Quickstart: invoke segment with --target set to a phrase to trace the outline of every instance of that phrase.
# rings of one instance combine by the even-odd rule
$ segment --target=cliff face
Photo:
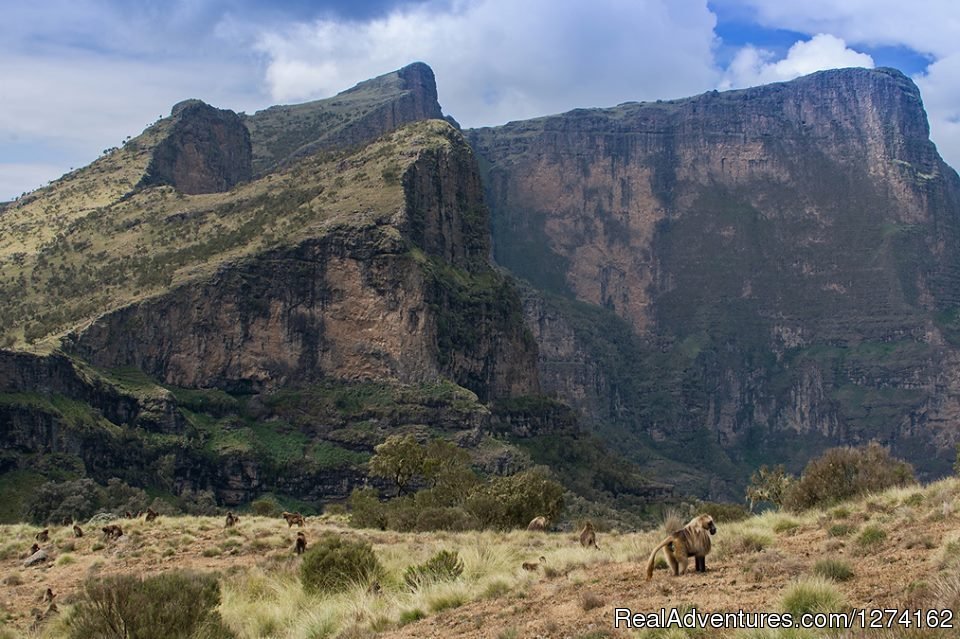
[[[955,172],[941,161],[930,139],[917,87],[896,71],[848,69],[818,73],[792,82],[672,101],[593,109],[467,132],[485,165],[496,260],[544,292],[527,302],[527,319],[539,343],[543,388],[586,407],[599,427],[634,440],[638,451],[656,450],[678,460],[677,443],[702,441],[718,447],[723,472],[743,475],[755,460],[786,461],[795,468],[825,445],[880,439],[931,473],[949,470],[956,434],[946,425],[957,413],[955,311],[960,284],[955,273],[960,186]],[[563,300],[569,297],[600,307],[594,321],[627,322],[631,335],[590,331],[583,309]],[[617,350],[631,352],[635,364],[613,366]]]
[[[444,136],[444,144],[424,151],[403,173],[405,204],[389,225],[382,219],[368,224],[344,223],[304,242],[260,253],[239,262],[224,265],[208,280],[190,283],[149,300],[125,306],[102,317],[70,337],[70,349],[100,368],[134,367],[165,383],[185,387],[214,387],[237,391],[257,391],[329,377],[347,380],[386,379],[415,384],[446,375],[486,398],[509,393],[536,393],[535,346],[525,336],[517,294],[484,261],[489,249],[479,177],[470,148],[447,124],[436,123],[433,133]],[[471,297],[484,286],[496,288],[496,296]],[[460,296],[446,279],[464,282],[466,291]],[[463,326],[474,330],[473,340],[461,339]]]
[[[193,194],[226,192],[239,183],[252,178],[250,134],[235,112],[216,109],[198,100],[190,100],[175,105],[171,114],[173,121],[166,136],[156,147],[140,186],[170,185],[184,193]]]

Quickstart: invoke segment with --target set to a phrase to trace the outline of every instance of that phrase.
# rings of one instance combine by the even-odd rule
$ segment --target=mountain
[[[601,494],[590,477],[604,472],[620,491],[647,502],[667,489],[639,477],[638,467],[611,455],[579,428],[567,407],[540,395],[535,343],[524,323],[522,298],[512,279],[490,266],[488,220],[476,158],[460,132],[442,117],[431,69],[419,62],[356,87],[330,99],[243,116],[193,100],[178,103],[168,116],[90,165],[14,202],[0,214],[0,344],[0,491],[7,506],[0,518],[16,519],[20,505],[42,481],[90,477],[104,484],[111,476],[173,498],[211,490],[221,504],[238,505],[270,492],[301,508],[343,498],[366,481],[364,465],[376,445],[395,432],[451,437],[470,450],[476,465],[487,472],[511,472],[533,464],[532,440],[548,436],[608,462],[570,474],[588,496]]]
[[[483,473],[508,473],[537,464],[550,466],[571,492],[574,513],[601,512],[629,526],[660,502],[686,495],[739,500],[748,475],[762,463],[784,463],[794,472],[825,447],[879,440],[931,478],[948,472],[955,456],[960,391],[960,284],[958,274],[960,179],[936,154],[917,87],[898,71],[851,69],[822,72],[790,82],[676,100],[584,110],[465,132],[442,113],[430,67],[417,62],[324,100],[239,115],[192,99],[100,159],[0,209],[0,490],[7,520],[42,481],[91,477],[103,484],[113,476],[172,499],[210,491],[221,504],[239,505],[268,493],[304,509],[342,498],[367,481],[364,465],[376,445],[395,432],[448,437],[467,449]]]
[[[824,447],[880,440],[930,476],[949,472],[957,444],[960,281],[958,277],[960,182],[932,145],[919,91],[909,79],[893,69],[844,69],[816,73],[790,82],[675,100],[588,109],[466,132],[483,166],[496,262],[527,282],[525,316],[538,342],[540,387],[581,409],[594,429],[655,469],[654,474],[706,495],[733,497],[758,463],[784,463],[795,471]]]

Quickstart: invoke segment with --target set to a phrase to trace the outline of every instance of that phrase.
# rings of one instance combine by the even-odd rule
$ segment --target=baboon
[[[33,555],[34,554],[40,550],[40,548],[39,544],[35,543],[31,545],[31,547],[27,556]]]
[[[523,562],[521,567],[527,571],[535,571],[539,569],[541,565],[545,563],[547,559],[543,556],[540,556],[538,563],[530,562]]]
[[[295,544],[295,551],[297,555],[304,553],[307,545],[305,535],[303,532],[297,532],[297,538]]]
[[[54,601],[53,600],[56,596],[52,589],[48,587],[45,592],[43,596],[43,602],[49,603]]]
[[[539,516],[531,520],[527,527],[527,531],[545,531],[549,523],[548,519],[543,516]]]
[[[132,511],[125,511],[125,518],[129,519],[133,519],[134,517],[134,515],[130,512]]]
[[[49,529],[44,529],[35,535],[35,539],[39,542],[47,542],[49,539]]]
[[[232,511],[228,511],[226,518],[224,527],[227,528],[233,527],[238,521],[239,517],[235,515]]]
[[[114,541],[120,538],[123,534],[122,528],[119,525],[113,524],[102,527],[102,529],[105,539],[109,540]]]
[[[298,512],[292,513],[287,512],[283,512],[282,516],[288,524],[288,528],[295,524],[296,524],[300,527],[303,527],[305,523],[304,517]]]
[[[580,545],[585,548],[592,547],[597,550],[598,548],[596,541],[596,535],[591,521],[587,521],[584,526],[579,535]]]
[[[82,528],[78,525],[74,524],[73,527],[73,531],[75,538],[79,538],[83,537],[83,532]]]
[[[148,508],[146,512],[145,521],[150,522],[156,519],[160,515],[151,508]]]
[[[710,536],[716,534],[716,527],[711,515],[700,515],[695,517],[683,528],[667,536],[650,554],[647,566],[647,580],[652,579],[656,554],[664,547],[666,557],[674,576],[686,573],[689,556],[695,557],[696,572],[706,572],[705,557],[710,552],[711,546]]]

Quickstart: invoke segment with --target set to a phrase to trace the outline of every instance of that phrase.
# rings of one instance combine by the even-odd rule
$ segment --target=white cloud
[[[834,68],[855,67],[874,68],[874,62],[871,56],[849,49],[843,40],[828,34],[817,34],[809,40],[796,42],[789,50],[784,58],[777,60],[772,52],[750,46],[744,47],[737,52],[726,73],[720,88],[735,88],[784,81],[821,70]]]
[[[279,102],[328,96],[365,78],[376,76],[418,59],[431,64],[437,76],[441,102],[446,111],[468,126],[493,124],[586,106],[606,106],[629,100],[688,95],[713,87],[720,77],[713,60],[715,18],[703,0],[599,0],[589,3],[559,3],[554,0],[479,0],[455,2],[444,8],[432,3],[399,10],[384,18],[362,23],[322,20],[263,32],[256,47],[268,56],[266,79],[272,95]]]
[[[936,143],[941,154],[954,169],[960,167],[960,51],[939,60],[928,67],[925,73],[914,78],[920,89],[929,117],[932,138]]]
[[[931,63],[925,72],[913,77],[921,90],[931,127],[931,136],[945,160],[954,167],[960,167],[960,128],[957,105],[960,101],[960,37],[960,13],[956,0],[847,0],[805,0],[801,2],[786,2],[779,0],[713,0],[722,8],[740,13],[743,19],[770,28],[794,30],[804,33],[831,33],[853,46],[877,46],[902,47],[930,57]]]
[[[11,200],[25,192],[41,186],[52,180],[58,178],[66,172],[69,168],[61,165],[41,163],[0,163],[0,201]]]

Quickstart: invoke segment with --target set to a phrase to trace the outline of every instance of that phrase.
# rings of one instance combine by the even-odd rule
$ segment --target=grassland
[[[51,527],[51,561],[40,567],[22,568],[19,561],[37,529],[26,525],[0,526],[0,571],[3,575],[0,637],[65,637],[65,624],[86,578],[125,573],[148,574],[178,568],[217,573],[223,586],[219,614],[238,637],[480,637],[496,639],[511,637],[841,637],[841,632],[798,633],[671,630],[669,634],[612,628],[613,608],[625,606],[639,612],[696,607],[700,612],[844,610],[851,606],[871,608],[959,608],[958,543],[960,480],[948,479],[931,485],[891,490],[822,510],[793,514],[770,512],[735,523],[720,522],[707,573],[670,578],[662,568],[646,583],[642,569],[649,551],[663,532],[605,532],[598,537],[599,550],[581,549],[572,533],[491,532],[409,534],[349,529],[341,516],[311,517],[304,530],[310,540],[328,531],[371,542],[384,568],[377,589],[364,582],[336,595],[308,595],[297,580],[299,559],[291,552],[296,532],[279,519],[243,516],[236,529],[223,529],[221,518],[197,517],[161,518],[154,523],[122,519],[125,535],[116,543],[103,542],[91,529],[83,539],[74,539],[68,527]],[[458,551],[466,569],[459,579],[412,589],[403,581],[403,571],[442,550]],[[33,609],[41,610],[39,597],[48,585],[57,593],[60,612],[35,625]],[[908,633],[879,633],[875,636],[941,637],[954,635],[913,629]],[[545,561],[537,571],[521,570],[522,561],[536,562],[541,555]],[[840,524],[846,528],[843,535],[834,534]]]

